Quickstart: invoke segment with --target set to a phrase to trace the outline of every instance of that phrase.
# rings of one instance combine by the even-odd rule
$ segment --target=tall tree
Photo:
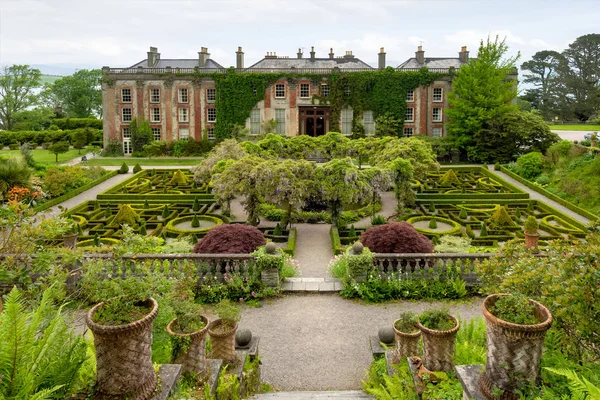
[[[535,107],[539,109],[546,118],[550,119],[552,112],[551,110],[556,107],[557,96],[556,89],[556,81],[561,63],[564,62],[564,58],[559,52],[548,50],[543,50],[534,54],[531,60],[524,62],[520,68],[530,73],[524,75],[523,83],[533,84],[534,88],[527,90],[527,100],[532,101]]]
[[[131,141],[132,147],[133,152],[144,152],[144,146],[150,143],[153,139],[152,130],[148,121],[142,117],[140,118],[133,118],[130,124]]]
[[[47,86],[45,92],[45,97],[51,106],[60,105],[67,116],[73,117],[84,118],[96,115],[101,116],[102,112],[102,94],[100,82],[102,77],[101,70],[97,69],[92,70],[82,69],[69,76],[66,76]]]
[[[486,44],[481,40],[477,58],[471,60],[457,71],[452,90],[449,95],[449,103],[451,107],[446,110],[449,120],[448,126],[450,135],[454,140],[456,145],[461,151],[466,152],[471,160],[477,160],[478,149],[472,138],[482,130],[487,122],[497,115],[515,108],[511,103],[517,94],[515,80],[511,78],[519,56],[509,58],[505,58],[508,48],[504,39],[500,41],[497,36],[493,42],[488,36]]]
[[[0,127],[5,130],[11,130],[15,122],[15,114],[25,110],[29,107],[35,105],[38,99],[35,89],[41,87],[41,73],[38,69],[32,68],[27,65],[4,66],[2,75],[0,77]]]

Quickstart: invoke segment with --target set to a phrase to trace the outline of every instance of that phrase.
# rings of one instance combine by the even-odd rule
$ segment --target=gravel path
[[[331,247],[331,240],[329,234],[330,224],[296,224],[297,233],[295,258],[299,263],[299,276],[304,277],[317,278],[330,277],[328,266],[329,262],[333,256],[333,251]]]
[[[381,196],[382,210],[375,215],[383,215],[386,219],[392,215],[396,214],[396,201],[393,190],[390,192],[384,192]],[[364,228],[371,227],[371,217],[366,217],[355,223],[354,222],[354,226]]]
[[[568,215],[584,224],[588,224],[590,221],[589,219],[578,214],[565,207],[560,204],[537,192],[531,189],[502,172],[494,170],[493,165],[489,165],[488,169],[508,182],[528,193],[531,199],[539,200],[543,202],[561,212]]]
[[[452,315],[459,315],[464,319],[470,319],[480,315],[482,299],[478,298],[452,305],[448,302],[412,302],[400,301],[377,305],[367,305],[354,301],[343,299],[337,295],[315,294],[317,295],[287,295],[281,298],[266,302],[262,307],[244,310],[239,328],[248,328],[256,335],[260,337],[259,353],[262,359],[262,378],[280,390],[288,391],[301,390],[336,390],[359,389],[369,366],[373,359],[369,342],[370,336],[376,336],[379,328],[393,323],[399,313],[403,311],[421,312],[432,307],[449,307]]]

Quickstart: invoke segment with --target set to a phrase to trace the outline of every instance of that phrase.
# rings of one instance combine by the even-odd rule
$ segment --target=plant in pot
[[[219,318],[213,321],[209,326],[208,330],[211,346],[211,351],[210,358],[217,359],[222,359],[224,363],[230,364],[234,364],[237,360],[235,349],[235,333],[237,329],[237,323],[241,318],[241,312],[238,306],[227,299],[218,303],[216,307],[216,312]]]
[[[188,277],[179,280],[174,289],[174,293],[171,299],[171,304],[175,312],[176,318],[170,321],[166,328],[167,332],[171,335],[171,340],[173,345],[172,356],[173,364],[182,364],[182,374],[192,373],[202,378],[207,375],[206,348],[206,335],[208,331],[208,318],[202,314],[202,306],[193,302],[194,296],[191,289],[194,282],[193,278]]]
[[[459,328],[459,321],[454,317],[450,315],[446,309],[440,310],[427,310],[420,315],[416,324],[422,335],[423,341],[423,366],[430,371],[438,371],[449,372],[454,370],[454,357],[456,334]]]
[[[485,318],[488,344],[486,367],[479,380],[480,388],[483,394],[490,399],[512,400],[521,398],[517,391],[521,392],[523,387],[533,387],[540,383],[540,364],[545,335],[547,331],[551,326],[553,318],[549,310],[541,304],[522,295],[516,294],[494,294],[487,297],[482,304],[482,310]]]
[[[396,341],[396,350],[394,359],[397,363],[404,358],[417,355],[419,354],[419,342],[421,334],[420,330],[418,329],[416,325],[418,318],[417,314],[413,312],[403,312],[399,315],[399,319],[396,320],[393,325]]]
[[[524,228],[525,244],[527,248],[532,249],[537,249],[538,245],[539,236],[538,231],[539,225],[536,218],[532,215],[529,215],[526,220],[524,224]]]
[[[79,224],[73,217],[70,213],[67,208],[59,206],[58,207],[65,217],[64,220],[64,228],[62,236],[64,248],[75,249],[77,248],[77,239],[80,232],[80,228]]]
[[[151,284],[143,279],[130,277],[125,279],[120,278],[108,279],[98,283],[96,287],[106,300],[94,306],[86,315],[86,322],[93,334],[96,353],[97,374],[96,379],[99,396],[145,400],[151,398],[156,387],[157,380],[152,361],[152,330],[153,322],[158,312],[158,303],[151,296]]]
[[[255,260],[257,269],[260,274],[262,283],[268,287],[278,287],[280,282],[280,272],[283,267],[284,261],[284,256],[281,250],[273,242],[269,242],[264,246],[260,247],[252,253]]]

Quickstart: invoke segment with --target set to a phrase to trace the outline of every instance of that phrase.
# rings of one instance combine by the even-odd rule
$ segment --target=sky
[[[235,52],[240,45],[245,53],[245,65],[249,66],[263,58],[266,52],[276,52],[278,56],[295,57],[299,47],[303,48],[306,57],[314,45],[317,57],[327,57],[330,47],[340,57],[349,49],[357,57],[373,66],[377,66],[377,54],[381,46],[385,48],[387,65],[396,66],[414,55],[418,45],[422,45],[427,57],[456,57],[462,46],[467,46],[471,56],[476,56],[479,40],[496,35],[506,39],[510,55],[522,54],[519,64],[530,59],[535,52],[548,49],[562,51],[580,35],[600,32],[600,0],[500,0],[374,0],[370,1],[334,0],[112,0],[0,0],[0,65],[27,64],[37,66],[44,73],[71,73],[74,69],[130,66],[144,59],[150,46],[158,47],[162,58],[196,58],[201,47],[208,47],[212,59],[227,67],[235,64]]]

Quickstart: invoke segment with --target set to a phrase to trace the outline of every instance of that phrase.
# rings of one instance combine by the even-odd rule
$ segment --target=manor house
[[[127,68],[103,67],[102,92],[103,96],[104,144],[116,139],[122,142],[125,154],[131,153],[131,137],[129,125],[134,117],[143,117],[149,121],[155,140],[171,141],[186,138],[215,140],[215,128],[219,122],[217,118],[218,92],[210,73],[237,73],[248,74],[262,72],[284,73],[286,77],[278,80],[266,87],[264,99],[257,102],[247,117],[245,125],[251,135],[269,132],[292,136],[304,134],[314,136],[324,135],[330,130],[333,116],[327,100],[330,90],[326,75],[342,74],[386,68],[386,53],[380,48],[377,69],[362,61],[347,50],[343,56],[336,56],[332,48],[326,57],[317,57],[313,47],[307,57],[300,48],[296,57],[278,56],[274,53],[267,53],[263,59],[248,67],[244,65],[244,54],[240,46],[236,51],[236,67],[225,68],[210,56],[207,48],[202,47],[197,59],[164,59],[155,47],[151,47],[145,59]],[[451,87],[452,72],[469,61],[469,52],[463,46],[457,57],[430,58],[420,46],[413,56],[395,68],[401,71],[419,71],[423,66],[442,75],[426,87],[419,87],[407,91],[404,124],[402,131],[405,136],[421,134],[437,137],[445,136],[445,110],[448,106],[447,95]],[[375,132],[375,117],[372,110],[364,110],[357,116],[350,106],[340,109],[338,125],[342,134],[351,135],[359,126],[367,136]],[[316,74],[324,76],[320,83],[306,77]]]

